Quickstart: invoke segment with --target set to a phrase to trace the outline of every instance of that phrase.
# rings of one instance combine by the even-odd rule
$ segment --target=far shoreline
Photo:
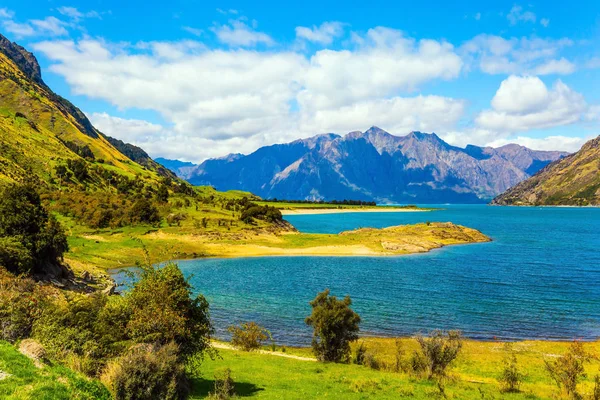
[[[353,213],[385,213],[408,212],[427,212],[432,211],[435,209],[417,208],[404,208],[383,207],[379,208],[321,208],[323,209],[312,208],[279,209],[282,215],[315,215],[330,214]]]

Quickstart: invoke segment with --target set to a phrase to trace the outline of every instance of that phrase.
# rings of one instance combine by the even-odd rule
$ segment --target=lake
[[[337,296],[351,295],[354,309],[362,316],[361,332],[366,335],[389,336],[405,336],[437,329],[460,329],[467,337],[484,340],[503,339],[593,340],[600,336],[600,208],[522,207],[495,207],[483,205],[443,205],[440,211],[405,213],[357,213],[285,216],[288,220],[302,232],[335,233],[360,227],[380,227],[429,221],[452,222],[481,230],[494,240],[489,243],[451,246],[424,254],[388,257],[271,257],[228,259],[198,259],[179,262],[182,271],[190,277],[194,288],[206,296],[211,306],[211,314],[219,337],[227,338],[226,327],[232,323],[255,321],[271,330],[276,341],[288,345],[309,345],[311,332],[303,320],[310,312],[309,301],[320,291],[328,287]]]

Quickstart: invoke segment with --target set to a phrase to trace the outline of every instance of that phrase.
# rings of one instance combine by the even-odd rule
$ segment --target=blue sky
[[[44,79],[55,91],[73,101],[105,133],[144,147],[151,155],[197,161],[234,152],[250,152],[263,145],[284,142],[325,132],[346,133],[376,125],[400,136],[414,130],[433,131],[452,144],[500,145],[515,142],[539,149],[575,150],[587,139],[600,134],[600,5],[597,1],[553,2],[435,2],[348,1],[342,2],[218,2],[178,0],[153,4],[147,1],[3,1],[0,5],[0,33],[34,51],[42,66]]]

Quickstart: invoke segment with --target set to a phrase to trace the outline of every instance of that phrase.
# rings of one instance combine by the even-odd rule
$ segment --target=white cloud
[[[71,7],[63,6],[56,9],[61,14],[66,16],[70,18],[75,22],[79,22],[81,20],[85,18],[94,18],[101,19],[101,15],[97,11],[91,10],[93,11],[83,12],[79,11],[76,7]]]
[[[545,27],[548,27],[550,23],[550,20],[547,18],[543,18],[540,20],[540,24]]]
[[[474,17],[475,19],[475,20],[479,21],[481,18],[481,13],[479,12],[477,13],[476,13]]]
[[[187,32],[195,36],[199,36],[198,37],[202,35],[203,31],[202,29],[195,28],[187,26],[183,26],[182,29]]]
[[[299,26],[295,29],[297,38],[325,45],[331,44],[335,38],[341,37],[344,32],[344,24],[336,21],[332,21],[330,22],[324,22],[318,27],[314,25],[312,28]]]
[[[129,134],[133,143],[153,149],[160,155],[171,143],[187,155],[196,154],[195,160],[276,142],[291,140],[332,129],[355,130],[354,124],[367,127],[382,122],[390,129],[408,131],[413,129],[432,130],[445,130],[457,121],[464,108],[463,101],[437,96],[419,96],[406,98],[401,96],[432,80],[456,78],[463,63],[450,44],[431,40],[416,41],[397,31],[377,28],[362,36],[354,35],[357,44],[353,50],[323,50],[310,57],[290,51],[264,51],[209,49],[195,41],[163,42],[147,42],[117,45],[98,40],[87,39],[79,41],[47,41],[36,44],[33,48],[52,60],[51,71],[64,77],[74,93],[108,101],[121,109],[145,109],[157,111],[170,127],[145,135]],[[121,139],[119,132],[128,132],[121,120],[119,129],[95,115],[101,128]],[[159,137],[165,144],[154,144],[152,135]],[[346,112],[354,113],[352,117],[344,116]],[[177,144],[168,138],[177,137]]]
[[[564,136],[550,136],[543,138],[534,138],[523,136],[519,136],[515,137],[498,139],[488,143],[489,146],[498,147],[512,143],[516,143],[534,150],[539,150],[554,151],[558,150],[563,151],[574,152],[578,151],[585,142],[591,138],[570,137]]]
[[[303,131],[311,132],[346,132],[368,128],[376,122],[377,126],[398,134],[407,133],[414,130],[430,132],[442,132],[452,128],[462,116],[465,108],[465,101],[439,96],[420,96],[413,97],[395,97],[387,99],[379,99],[360,101],[353,104],[331,109],[318,110],[304,115],[301,121],[301,127]]]
[[[12,19],[14,16],[14,12],[6,8],[0,8],[0,19]]]
[[[275,44],[275,41],[268,35],[262,32],[257,31],[240,20],[230,20],[228,25],[223,25],[210,28],[216,35],[219,41],[233,47],[252,47],[261,44],[271,46]]]
[[[479,128],[507,134],[517,133],[534,129],[542,129],[571,124],[580,121],[589,108],[582,95],[574,91],[559,80],[555,82],[552,88],[548,89],[539,78],[530,76],[511,76],[502,82],[492,101],[492,109],[481,112],[474,121]]]
[[[68,34],[67,28],[69,24],[53,16],[49,16],[43,19],[32,19],[22,23],[14,20],[15,14],[14,12],[6,8],[0,8],[0,22],[4,30],[20,38],[39,36],[53,37],[58,36],[64,36]]]
[[[585,63],[585,68],[592,69],[600,68],[600,57],[594,57],[590,59]]]
[[[523,11],[523,7],[515,4],[507,15],[507,19],[508,19],[511,25],[515,25],[519,22],[529,22],[536,23],[536,16],[534,12],[528,11]]]
[[[315,53],[310,59],[310,65],[304,78],[304,87],[297,98],[303,108],[316,110],[342,106],[369,99],[392,96],[399,91],[413,91],[426,82],[437,79],[455,79],[462,69],[462,60],[454,51],[453,46],[446,42],[424,39],[419,41],[405,36],[399,31],[380,27],[369,30],[365,36],[354,35],[354,40],[359,46],[354,50],[322,50]]]
[[[500,36],[481,34],[466,42],[460,47],[460,52],[467,63],[478,67],[487,74],[569,74],[575,71],[575,65],[571,62],[564,58],[557,59],[561,50],[574,44],[572,40],[565,38],[556,40],[533,37],[511,38],[507,39]]]
[[[558,60],[550,60],[543,64],[535,68],[535,72],[537,75],[541,75],[560,74],[567,75],[572,73],[576,71],[576,66],[571,62],[565,59],[566,58],[562,58]]]

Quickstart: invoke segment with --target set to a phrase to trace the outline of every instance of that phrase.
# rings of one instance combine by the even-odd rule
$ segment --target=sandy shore
[[[310,208],[300,209],[289,209],[291,210],[281,209],[282,215],[311,215],[328,214],[351,213],[374,213],[401,212],[417,212],[432,211],[428,209],[406,208],[402,208],[382,207],[380,208],[344,208],[338,209],[334,208],[324,209],[314,209]]]

